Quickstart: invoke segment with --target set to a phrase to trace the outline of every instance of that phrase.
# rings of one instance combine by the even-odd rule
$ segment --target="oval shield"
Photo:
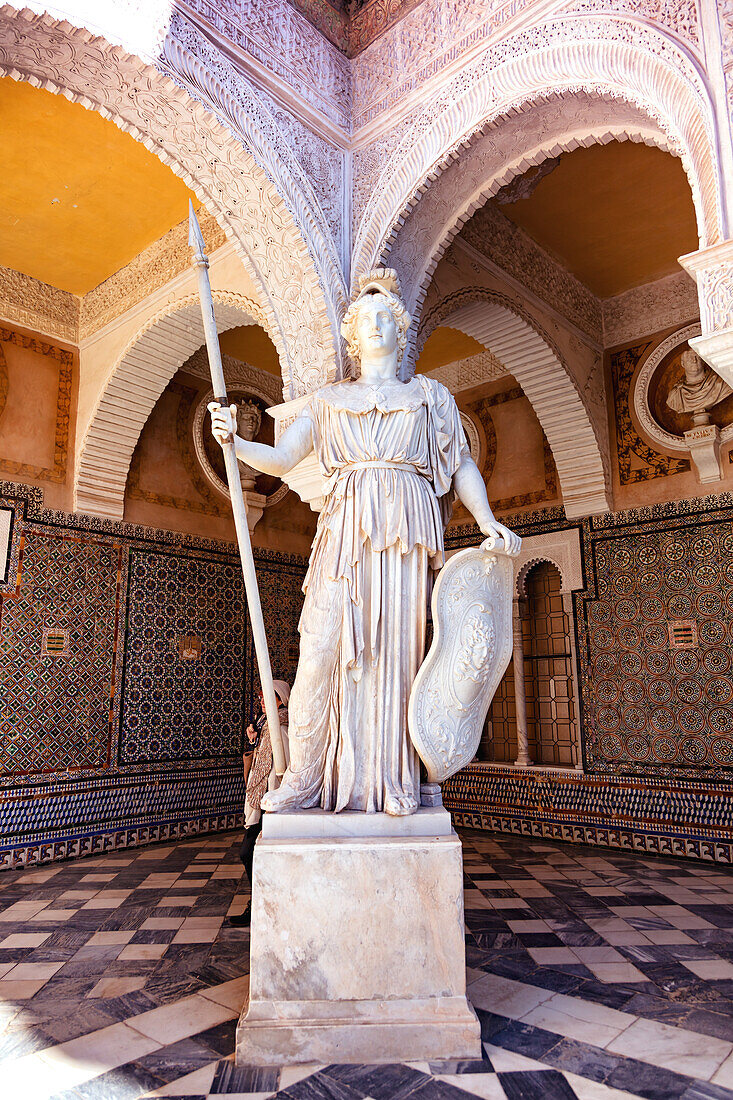
[[[438,575],[432,596],[433,642],[413,684],[409,702],[408,718],[410,737],[426,768],[429,783],[441,783],[471,761],[477,751],[487,710],[512,655],[512,620],[513,566],[511,558],[501,551],[473,547],[460,552],[449,559]]]

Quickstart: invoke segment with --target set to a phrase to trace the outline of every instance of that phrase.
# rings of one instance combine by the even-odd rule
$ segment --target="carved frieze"
[[[562,313],[573,323],[594,340],[598,338],[601,327],[601,306],[599,301],[586,286],[556,262],[519,227],[503,214],[493,202],[489,202],[470,218],[461,231],[460,237],[486,256],[514,278]]]
[[[694,281],[684,270],[657,281],[633,288],[623,293],[602,301],[604,347],[611,347],[642,338],[651,332],[661,331],[684,320],[693,320],[699,313],[697,289]]]
[[[0,267],[0,318],[70,343],[78,343],[79,334],[80,300],[77,296],[49,285],[13,269]]]
[[[351,129],[351,75],[348,59],[311,26],[307,19],[284,0],[190,0],[189,6],[206,22],[241,50],[287,82],[298,95],[344,129]]]

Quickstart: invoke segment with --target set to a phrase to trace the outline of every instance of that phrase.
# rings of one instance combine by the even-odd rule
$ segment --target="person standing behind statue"
[[[256,722],[248,727],[243,762],[246,785],[245,814],[245,829],[240,855],[251,889],[254,846],[262,828],[261,801],[267,790],[275,789],[277,783],[269,732],[264,713],[260,713]],[[275,680],[273,684],[277,700],[281,734],[287,763],[289,762],[288,741],[288,715],[287,706],[290,694],[290,687],[285,681]],[[242,913],[230,918],[230,923],[237,927],[249,926],[251,918],[251,901]],[[260,707],[264,704],[260,694]]]

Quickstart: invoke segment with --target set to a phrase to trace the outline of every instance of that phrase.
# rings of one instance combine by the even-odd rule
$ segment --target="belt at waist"
[[[405,471],[420,474],[420,472],[414,464],[377,460],[352,463],[347,466],[335,471],[337,477],[341,477],[355,470],[368,469],[388,469]]]

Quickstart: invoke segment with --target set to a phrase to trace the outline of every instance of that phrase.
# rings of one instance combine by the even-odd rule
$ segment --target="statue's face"
[[[379,296],[371,295],[363,298],[359,304],[356,323],[358,340],[362,355],[372,358],[379,358],[391,355],[398,348],[398,332],[393,313]]]
[[[247,402],[243,402],[238,406],[237,413],[237,426],[238,434],[246,440],[253,441],[259,430],[261,421],[261,415],[257,406],[252,403]]]
[[[705,364],[701,358],[693,351],[685,351],[681,357],[681,361],[684,371],[686,380],[688,384],[693,384],[700,381],[703,377],[705,373]]]

